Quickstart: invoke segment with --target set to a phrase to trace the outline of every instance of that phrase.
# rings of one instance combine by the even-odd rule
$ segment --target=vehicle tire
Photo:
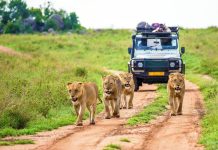
[[[139,83],[138,79],[134,77],[134,81],[135,85],[134,91],[138,91],[139,89]]]

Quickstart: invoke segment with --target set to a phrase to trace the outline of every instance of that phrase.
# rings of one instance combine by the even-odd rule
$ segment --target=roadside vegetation
[[[181,33],[181,43],[187,47],[187,52],[184,56],[187,65],[187,79],[195,83],[199,86],[204,98],[205,108],[206,113],[202,119],[201,124],[202,128],[202,132],[199,143],[205,145],[205,149],[211,150],[218,149],[218,108],[217,110],[218,102],[218,45],[217,41],[218,39],[218,28],[214,27],[211,27],[206,30],[187,30]],[[205,78],[201,75],[204,74],[209,75],[209,78]],[[192,41],[190,43],[187,41]]]
[[[103,150],[121,150],[121,147],[119,145],[115,144],[110,144],[106,146]]]
[[[20,140],[17,139],[15,140],[0,140],[0,146],[9,146],[19,144],[33,144],[35,143],[31,140],[27,139],[18,139]]]
[[[33,134],[39,131],[50,130],[69,124],[73,124],[76,118],[74,110],[72,111],[71,101],[69,99],[66,88],[67,81],[89,81],[96,82],[99,88],[99,94],[102,95],[101,81],[101,77],[106,74],[103,67],[120,70],[118,69],[125,68],[128,57],[124,61],[123,59],[127,54],[125,49],[129,42],[127,39],[129,37],[129,33],[125,31],[107,31],[96,33],[91,30],[89,34],[83,35],[76,34],[70,35],[59,35],[55,36],[49,35],[45,36],[37,35],[2,35],[0,38],[1,45],[7,46],[16,50],[22,53],[25,53],[31,56],[31,58],[23,56],[10,56],[6,54],[0,53],[0,68],[1,72],[0,81],[0,137],[21,135],[26,134]],[[103,105],[97,105],[98,112],[103,111]]]
[[[158,96],[155,100],[154,102],[153,102],[149,105],[145,107],[143,111],[142,111],[138,114],[134,116],[129,119],[128,120],[128,124],[132,126],[135,125],[139,124],[143,124],[148,123],[148,122],[156,117],[162,113],[166,110],[166,106],[168,102],[168,99],[166,89],[166,85],[159,85],[158,90],[157,89]]]
[[[128,142],[126,143],[132,142],[127,138],[121,138],[120,141],[123,142]]]
[[[0,80],[0,137],[12,135],[33,134],[36,132],[44,130],[51,130],[60,126],[74,123],[75,119],[75,114],[72,110],[65,86],[68,81],[91,81],[96,82],[100,90],[100,95],[102,94],[101,81],[101,76],[105,74],[104,68],[127,71],[127,64],[129,57],[127,51],[127,47],[131,46],[131,31],[125,30],[104,30],[94,31],[90,30],[83,34],[74,34],[70,35],[66,34],[52,35],[48,35],[44,36],[39,34],[29,35],[4,35],[0,36],[0,43],[17,51],[31,56],[31,59],[24,56],[15,57],[0,53],[0,69],[1,73]],[[186,46],[186,52],[183,57],[186,63],[186,77],[190,80],[198,84],[204,96],[207,113],[203,118],[201,123],[203,132],[200,141],[200,143],[205,145],[207,149],[218,149],[218,123],[217,94],[218,88],[217,84],[218,76],[218,49],[218,45],[217,41],[218,37],[218,29],[214,27],[206,29],[197,29],[181,30],[181,46]],[[145,107],[144,111],[129,120],[129,124],[146,123],[160,113],[165,111],[165,104],[167,103],[166,88],[162,86],[158,89],[159,97],[150,106]],[[201,76],[196,74],[208,74],[214,79],[213,81],[203,80]],[[103,106],[98,104],[98,111],[103,110]]]

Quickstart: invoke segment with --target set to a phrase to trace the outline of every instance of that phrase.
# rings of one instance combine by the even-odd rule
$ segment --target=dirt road
[[[151,122],[151,123],[134,127],[122,127],[116,130],[112,133],[103,139],[99,142],[95,149],[101,150],[107,145],[112,143],[118,145],[120,145],[121,149],[126,150],[175,150],[173,149],[180,150],[196,150],[203,149],[203,147],[197,144],[200,133],[200,127],[199,122],[200,118],[203,114],[202,98],[197,86],[190,82],[186,80],[186,92],[184,100],[183,112],[183,116],[172,116],[171,118],[169,111],[164,114]],[[131,142],[121,142],[122,137],[127,139]]]
[[[59,141],[49,148],[51,150],[71,150],[75,148],[75,149],[80,150],[86,150],[95,149],[99,142],[110,134],[115,130],[117,129],[126,123],[126,120],[132,116],[140,111],[144,106],[149,104],[155,97],[155,92],[156,86],[152,85],[144,85],[140,90],[144,92],[139,92],[135,93],[134,102],[133,100],[134,105],[134,109],[125,110],[127,109],[121,110],[121,114],[119,119],[115,118],[109,119],[98,118],[97,122],[95,126],[89,126],[83,129],[79,132],[75,133],[64,139]]]
[[[197,144],[199,139],[200,131],[199,121],[201,116],[203,115],[203,107],[202,98],[197,86],[190,82],[186,80],[186,92],[184,100],[183,112],[183,116],[177,116],[169,117],[169,113],[166,113],[162,116],[152,122],[152,123],[135,127],[128,127],[122,126],[129,117],[136,113],[138,109],[140,109],[143,104],[147,104],[153,97],[153,86],[144,86],[141,91],[145,90],[144,94],[147,94],[143,96],[142,92],[137,93],[134,100],[135,104],[135,110],[122,110],[121,117],[120,119],[104,120],[100,120],[97,125],[93,127],[89,127],[79,132],[75,133],[68,137],[56,143],[48,149],[53,150],[65,150],[69,149],[88,150],[93,149],[102,150],[105,146],[109,144],[114,143],[121,146],[121,149],[128,150],[171,150],[175,149],[180,150],[200,150],[204,148]],[[126,138],[130,140],[129,144],[120,141],[122,138]]]
[[[203,105],[202,98],[199,91],[197,86],[190,82],[186,81],[186,92],[184,100],[183,111],[183,115],[181,116],[174,116],[172,117],[159,128],[155,129],[151,135],[144,143],[144,148],[148,150],[170,150],[174,149],[179,150],[195,150],[202,149],[204,148],[197,144],[200,133],[199,119],[203,114]]]

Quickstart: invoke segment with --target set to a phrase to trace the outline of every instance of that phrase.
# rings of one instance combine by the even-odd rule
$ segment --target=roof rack
[[[169,36],[173,34],[176,34],[179,39],[179,27],[167,27],[172,31],[170,32],[152,32],[153,30],[153,28],[149,28],[151,27],[147,28],[138,28],[137,27],[136,34],[140,34],[144,36],[152,35],[165,36]]]

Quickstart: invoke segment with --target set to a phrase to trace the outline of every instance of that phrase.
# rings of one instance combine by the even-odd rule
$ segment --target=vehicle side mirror
[[[185,47],[181,47],[181,54],[184,54],[185,52]]]
[[[128,49],[128,53],[131,54],[132,48],[130,46]]]

